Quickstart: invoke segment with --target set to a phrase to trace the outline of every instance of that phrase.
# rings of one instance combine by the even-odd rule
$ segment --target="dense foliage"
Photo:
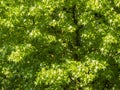
[[[3,90],[120,90],[120,28],[120,0],[0,0],[0,89]]]

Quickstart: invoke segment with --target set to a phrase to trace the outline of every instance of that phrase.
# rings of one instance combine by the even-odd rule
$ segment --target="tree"
[[[24,89],[29,90],[65,90],[99,90],[119,90],[120,86],[119,84],[120,82],[120,30],[119,31],[120,23],[120,1],[118,0],[64,0],[31,0],[33,1],[25,0],[26,1],[20,0],[0,0],[0,47],[0,90],[20,90]]]

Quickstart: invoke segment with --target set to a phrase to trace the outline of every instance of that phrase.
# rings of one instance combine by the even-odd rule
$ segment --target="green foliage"
[[[0,89],[3,90],[119,90],[120,86],[120,38],[120,0],[40,0],[0,0]]]

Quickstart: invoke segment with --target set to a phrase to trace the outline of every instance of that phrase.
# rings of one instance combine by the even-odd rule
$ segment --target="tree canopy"
[[[119,90],[120,88],[120,26],[120,0],[0,0],[0,89],[3,90]]]

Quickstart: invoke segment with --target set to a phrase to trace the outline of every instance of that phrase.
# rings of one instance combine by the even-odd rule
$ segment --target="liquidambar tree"
[[[120,88],[120,0],[0,0],[0,89],[3,90],[119,90]]]

